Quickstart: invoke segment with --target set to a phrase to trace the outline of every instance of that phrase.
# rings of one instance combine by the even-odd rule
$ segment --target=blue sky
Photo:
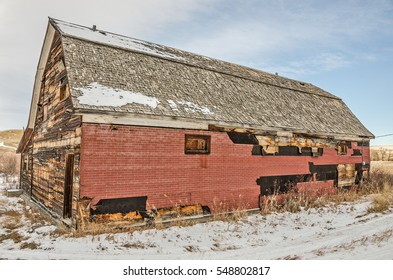
[[[193,0],[95,1],[69,0],[65,2],[42,0],[31,1],[11,0],[0,0],[0,130],[26,126],[35,72],[46,28],[48,16],[88,26],[95,24],[101,29],[186,50],[281,75],[287,77],[312,83],[340,97],[375,136],[393,133],[393,86],[390,82],[393,78],[393,0],[357,1],[300,1],[285,0],[267,1],[245,0],[241,1],[207,0]],[[373,140],[372,145],[393,145],[393,136]]]

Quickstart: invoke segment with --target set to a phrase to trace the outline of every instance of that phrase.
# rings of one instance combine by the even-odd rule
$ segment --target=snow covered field
[[[264,259],[268,260],[281,259],[300,259],[304,260],[321,259],[380,259],[393,260],[393,208],[387,213],[367,214],[367,209],[370,205],[369,199],[365,198],[355,203],[350,203],[317,209],[304,210],[297,213],[278,213],[266,215],[252,215],[236,221],[217,221],[185,227],[174,226],[164,229],[137,230],[133,232],[101,234],[102,235],[76,237],[58,230],[56,224],[21,198],[10,198],[5,196],[1,189],[0,199],[0,259],[67,259],[78,260],[87,259],[91,260],[134,259],[198,259],[202,260],[219,259],[240,259],[249,260]],[[5,187],[0,180],[1,188]]]

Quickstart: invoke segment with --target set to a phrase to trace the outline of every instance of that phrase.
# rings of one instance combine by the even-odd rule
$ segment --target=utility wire
[[[393,132],[392,134],[381,135],[379,136],[375,136],[375,138],[387,137],[388,136],[393,136]]]

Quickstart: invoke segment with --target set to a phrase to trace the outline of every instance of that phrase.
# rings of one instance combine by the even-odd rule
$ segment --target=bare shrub
[[[388,210],[390,206],[390,203],[388,198],[381,194],[378,194],[374,196],[372,202],[372,206],[370,206],[367,210],[368,213],[380,213],[384,212]]]
[[[310,192],[302,191],[298,191],[296,187],[293,186],[289,188],[288,192],[264,197],[261,202],[262,206],[262,213],[266,214],[274,212],[293,212],[291,213],[299,212],[303,208],[307,208],[318,207],[323,206],[327,204],[327,195],[316,195]]]
[[[5,152],[1,154],[0,155],[0,173],[3,173],[5,176],[6,183],[9,183],[10,178],[17,175],[19,172],[19,157],[17,154],[10,152]]]
[[[368,182],[365,183],[361,189],[361,193],[366,194],[387,193],[393,192],[393,174],[388,173],[383,170],[378,170],[378,169],[370,173],[370,177],[368,181]]]
[[[389,174],[382,170],[374,170],[370,175],[370,180],[362,187],[361,192],[364,194],[373,194],[372,199],[372,206],[369,207],[368,212],[371,213],[381,213],[386,211],[393,206],[393,174]]]

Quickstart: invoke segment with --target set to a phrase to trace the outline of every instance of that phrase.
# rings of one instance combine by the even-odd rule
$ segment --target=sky
[[[212,57],[313,84],[341,98],[367,128],[376,136],[393,134],[393,80],[393,0],[332,0],[328,1],[318,0],[235,0],[231,1],[219,0],[114,0],[110,1],[88,0],[69,0],[61,2],[50,0],[23,1],[19,0],[0,0],[0,130],[26,127],[36,69],[49,17],[87,26],[96,25],[100,29]],[[372,139],[371,145],[393,145],[393,136]]]

